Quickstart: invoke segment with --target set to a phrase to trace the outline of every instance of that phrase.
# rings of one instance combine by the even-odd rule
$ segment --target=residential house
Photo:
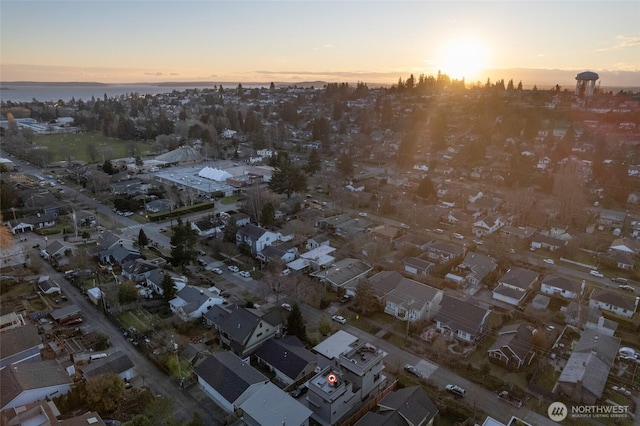
[[[431,262],[415,257],[408,257],[403,260],[404,267],[404,271],[415,275],[426,276],[435,266],[435,264]]]
[[[258,253],[256,257],[263,262],[278,261],[283,263],[287,263],[292,261],[296,259],[298,252],[296,247],[291,241],[287,241],[267,246],[259,253]]]
[[[601,399],[607,382],[610,370],[615,360],[621,340],[616,337],[601,333],[594,329],[585,329],[575,346],[558,379],[557,384],[559,393],[567,396],[573,403],[593,405]]]
[[[433,426],[435,418],[439,411],[437,407],[428,396],[422,387],[418,386],[412,386],[392,391],[379,402],[375,411],[369,411],[355,423],[355,426],[384,425],[398,425]]]
[[[400,320],[412,322],[419,320],[431,320],[437,312],[441,300],[443,295],[442,291],[410,279],[403,277],[399,272],[393,271],[382,271],[369,279],[371,285],[376,296],[384,307],[384,312],[391,315]]]
[[[391,243],[393,241],[402,233],[402,229],[387,225],[378,225],[380,226],[371,227],[369,231],[376,241],[379,241]]]
[[[21,267],[25,267],[27,262],[27,250],[25,245],[19,244],[14,244],[12,245],[3,247],[0,253],[0,271],[6,268]]]
[[[188,321],[202,317],[203,314],[210,310],[213,306],[222,304],[224,300],[220,295],[220,291],[214,287],[207,289],[200,288],[194,286],[186,285],[176,293],[176,297],[168,302],[172,313],[176,314],[184,321]]]
[[[87,364],[83,365],[78,368],[82,374],[83,379],[87,380],[92,377],[97,377],[109,373],[114,373],[126,381],[132,380],[135,376],[134,364],[128,355],[121,351],[117,351],[103,358],[92,360]]]
[[[306,398],[308,406],[313,412],[312,417],[314,421],[320,424],[335,424],[342,420],[357,407],[380,391],[382,385],[387,379],[384,373],[384,359],[388,354],[374,345],[344,331],[340,330],[312,348],[317,355],[318,363],[318,373],[307,382],[308,391]]]
[[[267,340],[255,351],[254,355],[258,363],[268,369],[275,374],[276,379],[288,386],[294,386],[304,381],[309,375],[313,373],[317,364],[316,357],[314,354],[305,348],[303,343],[294,335],[286,335],[282,337],[273,337]]]
[[[61,291],[60,285],[56,281],[52,279],[48,276],[40,276],[37,285],[38,291],[48,295],[55,294],[59,294]]]
[[[236,236],[236,245],[245,244],[249,246],[252,254],[254,256],[263,251],[266,246],[271,245],[278,240],[278,234],[267,230],[261,227],[252,224],[248,224],[237,230]]]
[[[499,229],[503,227],[505,224],[504,220],[498,216],[487,216],[473,223],[472,231],[476,237],[481,237],[493,234],[495,232]]]
[[[180,353],[180,357],[190,363],[190,365],[195,366],[202,360],[211,354],[209,347],[203,343],[198,342],[194,343],[187,343],[184,348]]]
[[[464,277],[465,282],[471,285],[476,286],[480,285],[485,277],[497,268],[497,264],[495,260],[489,256],[480,253],[472,252],[467,252],[466,256],[460,264],[456,268],[456,272],[460,275]]]
[[[346,222],[350,221],[352,219],[350,215],[346,214],[342,214],[338,215],[320,219],[315,223],[315,227],[328,232],[334,233],[335,228]]]
[[[394,240],[394,250],[402,250],[406,249],[413,248],[417,249],[421,251],[425,251],[428,246],[431,242],[418,235],[414,233],[407,233],[401,236],[400,236]]]
[[[549,274],[542,280],[540,289],[541,293],[552,295],[557,295],[567,299],[579,299],[585,287],[585,281],[580,282],[564,277]]]
[[[440,264],[443,264],[463,256],[464,252],[464,248],[462,246],[455,244],[443,242],[436,242],[429,245],[426,249],[428,258]]]
[[[366,275],[372,270],[371,266],[355,258],[344,258],[331,265],[330,267],[311,273],[310,275],[318,278],[330,284],[335,292],[339,288],[345,289],[348,292],[355,294],[356,288],[359,283],[366,279]]]
[[[11,365],[28,361],[40,360],[40,353],[44,346],[41,337],[38,333],[37,327],[32,323],[24,323],[23,317],[12,312],[3,316],[3,322],[0,337],[2,344],[0,344],[0,370]],[[11,323],[8,317],[13,317]]]
[[[308,426],[312,411],[294,398],[272,383],[268,382],[262,387],[258,389],[244,401],[238,405],[240,416],[244,424],[248,426],[272,426],[293,425]]]
[[[330,244],[330,240],[326,234],[320,234],[308,239],[305,246],[306,250],[309,251],[317,248],[321,246],[329,246]]]
[[[51,214],[37,214],[39,215],[10,220],[6,222],[12,234],[22,233],[28,231],[32,231],[35,229],[42,229],[54,227],[56,226],[57,219],[57,215]]]
[[[268,378],[263,375],[249,364],[232,352],[224,351],[210,355],[194,368],[199,384],[207,395],[228,413],[233,413],[248,399],[269,382]]]
[[[244,213],[235,213],[230,216],[229,221],[230,223],[234,223],[237,227],[243,227],[249,224],[250,224],[250,216]]]
[[[336,249],[328,245],[322,245],[305,253],[301,254],[299,258],[288,263],[287,264],[287,268],[296,271],[300,271],[310,269],[314,271],[325,270],[335,263],[335,257],[331,255]]]
[[[640,241],[634,239],[623,237],[614,240],[610,245],[609,249],[608,249],[610,253],[619,253],[631,256],[636,256],[640,254]]]
[[[533,236],[537,230],[536,228],[532,227],[519,227],[506,225],[500,229],[500,234],[506,237],[510,237],[522,239],[527,239]]]
[[[373,222],[369,220],[362,217],[356,217],[340,224],[334,227],[334,234],[343,238],[350,238],[362,235],[369,231],[373,224]]]
[[[161,296],[163,295],[164,291],[162,284],[164,279],[165,275],[169,275],[174,282],[174,286],[178,291],[182,289],[186,284],[187,278],[179,275],[170,271],[166,271],[160,268],[156,268],[149,271],[145,274],[146,278],[145,285],[149,288],[155,293]]]
[[[152,271],[160,270],[160,265],[156,262],[152,262],[139,258],[131,260],[125,262],[122,266],[121,274],[129,280],[133,281],[136,283],[146,283]]]
[[[488,326],[488,319],[491,311],[468,302],[449,296],[445,294],[440,303],[440,308],[434,319],[437,329],[444,335],[448,337],[454,337],[465,342],[470,343],[477,342],[486,333]]]
[[[494,299],[516,306],[518,306],[523,302],[526,295],[533,285],[537,280],[539,276],[537,272],[517,267],[515,267],[508,270],[498,281],[498,286],[494,288],[492,293]]]
[[[589,299],[589,307],[593,309],[598,309],[607,311],[625,318],[632,318],[637,309],[638,305],[639,297],[629,297],[619,292],[608,289],[598,288],[594,288]]]
[[[550,251],[554,251],[559,249],[567,245],[568,241],[551,236],[545,235],[541,233],[536,233],[531,239],[531,249],[546,249]]]
[[[76,415],[66,415],[62,416],[54,401],[50,400],[42,400],[27,404],[18,406],[4,410],[0,414],[3,426],[28,426],[32,425],[51,426],[78,426],[82,425],[103,426],[107,425],[96,411],[88,411],[82,414]]]
[[[614,251],[609,253],[608,258],[612,260],[619,269],[628,270],[632,270],[636,263],[635,259],[632,255],[623,253],[618,251]]]
[[[77,249],[75,245],[67,243],[66,241],[57,240],[53,240],[47,244],[45,250],[50,258],[60,259],[67,256],[72,256],[76,253]]]
[[[18,314],[11,307],[7,306],[0,306],[0,332],[11,330],[11,329],[24,326],[26,323],[22,314],[23,313]],[[34,318],[36,321],[39,317]]]
[[[205,217],[190,224],[191,229],[195,231],[200,237],[205,237],[220,234],[224,232],[225,224],[220,218]]]
[[[627,214],[626,212],[622,211],[613,210],[607,209],[601,209],[597,221],[598,226],[604,229],[609,229],[620,228],[620,229],[624,226]]]
[[[42,360],[44,361],[24,362],[9,365],[0,371],[0,406],[0,410],[16,407],[68,393],[73,382],[64,368],[55,360]]]
[[[532,346],[532,337],[538,331],[533,327],[526,324],[512,324],[503,327],[498,333],[498,337],[488,351],[488,355],[490,360],[508,368],[519,369],[525,365],[529,365],[533,359],[534,353]]]
[[[267,314],[263,314],[257,310],[234,305],[227,306],[217,305],[204,314],[204,320],[207,325],[214,328],[218,333],[221,346],[229,349],[239,356],[244,358],[256,351],[262,344],[274,336],[280,334],[282,326],[282,318],[278,310],[274,310]]]

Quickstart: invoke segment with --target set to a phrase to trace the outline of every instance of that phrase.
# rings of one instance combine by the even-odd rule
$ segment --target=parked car
[[[629,281],[625,278],[619,277],[613,277],[612,276],[611,281],[621,284],[627,284],[628,282]]]
[[[238,267],[234,265],[230,265],[229,267],[228,265],[228,270],[235,273],[240,271]]]
[[[521,400],[513,396],[507,391],[505,390],[506,391],[502,391],[498,394],[499,399],[503,400],[513,405],[518,408],[522,407],[523,404]]]
[[[239,272],[239,275],[245,278],[250,278],[251,276],[250,272],[246,271],[243,271]]]
[[[341,324],[346,324],[347,321],[346,320],[344,317],[337,315],[333,315],[332,318],[332,320],[337,322]]]
[[[619,393],[628,397],[632,396],[631,395],[631,392],[625,388],[624,387],[612,386],[612,390],[613,390]]]
[[[455,239],[459,239],[460,240],[464,239],[464,236],[458,233],[454,233],[453,236]]]
[[[602,278],[605,276],[603,274],[595,270],[592,270],[588,273],[591,273],[589,274],[595,277]]]
[[[292,391],[291,391],[290,395],[295,398],[297,398],[305,393],[308,389],[306,385],[304,384],[302,384]]]
[[[223,271],[219,268],[215,268],[211,269],[212,272],[218,275],[224,274],[223,273]]]
[[[547,258],[542,261],[547,264],[552,265],[554,264],[554,260],[552,259]]]
[[[408,364],[404,366],[404,370],[413,375],[419,378],[423,378],[423,375],[415,366]]]
[[[624,284],[626,285],[620,285],[617,287],[621,290],[629,292],[635,293],[635,291],[634,287]]]
[[[466,390],[458,385],[449,384],[445,386],[445,390],[459,397],[464,397]]]
[[[280,306],[284,309],[288,311],[292,311],[292,307],[291,305],[287,303],[284,303]]]

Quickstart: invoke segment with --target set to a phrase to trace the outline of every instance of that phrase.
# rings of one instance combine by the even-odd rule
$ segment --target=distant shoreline
[[[4,86],[30,86],[53,87],[65,87],[69,86],[82,87],[98,87],[121,86],[183,87],[194,87],[226,85],[227,86],[235,86],[239,84],[251,86],[262,86],[269,87],[272,82],[250,82],[229,81],[225,82],[203,81],[189,81],[167,82],[146,82],[124,83],[81,82],[57,82],[35,81],[3,81],[1,89],[12,89]],[[313,85],[320,85],[320,87],[329,83],[322,81],[306,81],[304,82],[273,82],[275,86],[285,86],[302,85],[306,86]]]

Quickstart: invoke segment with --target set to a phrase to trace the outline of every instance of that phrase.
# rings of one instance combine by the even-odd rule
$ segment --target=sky
[[[56,1],[2,0],[0,4],[0,82],[25,81],[126,83],[187,81],[192,82],[364,82],[370,85],[393,84],[414,74],[435,75],[440,71],[468,83],[486,82],[487,78],[522,81],[524,85],[575,84],[575,74],[586,70],[598,72],[601,86],[640,86],[640,1],[468,1],[215,1],[211,0],[191,1]]]

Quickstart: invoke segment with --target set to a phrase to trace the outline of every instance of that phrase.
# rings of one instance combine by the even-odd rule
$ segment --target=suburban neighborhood
[[[561,403],[567,410],[565,424],[583,424],[586,406],[607,415],[590,416],[590,424],[637,425],[640,408],[640,97],[634,93],[554,87],[522,89],[522,83],[499,81],[474,86],[440,75],[402,78],[392,87],[327,83],[321,86],[210,87],[159,94],[24,103],[2,102],[0,167],[2,228],[0,258],[0,424],[335,425],[555,425],[549,406]]]

